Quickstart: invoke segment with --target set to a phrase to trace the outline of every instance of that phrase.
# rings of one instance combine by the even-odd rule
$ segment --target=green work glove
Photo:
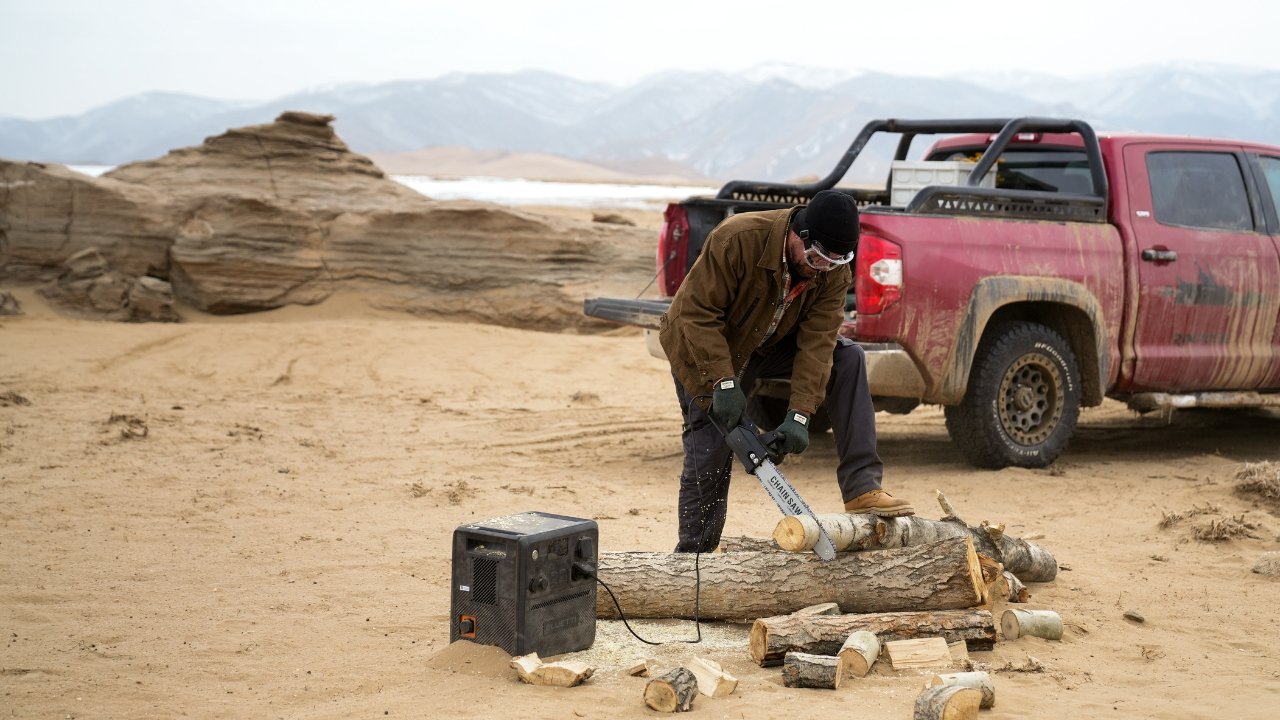
[[[796,454],[803,452],[809,444],[809,428],[810,416],[802,412],[794,410],[789,410],[785,420],[775,429],[775,436],[770,442],[769,446],[770,450],[779,455]]]
[[[732,376],[715,381],[709,415],[726,430],[732,430],[738,426],[746,404],[746,399],[738,380]]]

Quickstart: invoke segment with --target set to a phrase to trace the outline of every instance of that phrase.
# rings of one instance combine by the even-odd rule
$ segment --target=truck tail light
[[[903,272],[900,246],[874,235],[863,235],[859,241],[855,269],[855,288],[856,308],[858,315],[876,315],[888,308],[900,298],[903,281]]]
[[[680,203],[672,203],[667,206],[660,232],[656,258],[659,287],[664,297],[673,297],[680,286],[686,274],[689,228],[688,216],[685,208]]]

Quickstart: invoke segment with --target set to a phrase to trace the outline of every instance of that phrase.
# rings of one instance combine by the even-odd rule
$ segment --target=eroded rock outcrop
[[[331,128],[332,116],[285,112],[273,123],[236,129],[154,160],[126,165],[97,180],[54,166],[0,162],[5,184],[0,199],[0,278],[47,279],[46,296],[113,317],[126,316],[158,282],[170,281],[175,298],[196,308],[217,313],[245,312],[320,301],[342,288],[364,290],[377,305],[424,315],[547,329],[578,328],[591,324],[580,312],[581,297],[605,282],[637,287],[649,279],[652,240],[644,230],[545,218],[484,203],[433,201],[390,179],[365,157],[351,152]],[[107,270],[91,278],[61,268],[72,255],[95,247]],[[116,311],[101,310],[120,296]]]
[[[147,275],[135,277],[112,269],[107,259],[95,248],[86,248],[67,259],[59,276],[39,289],[40,294],[62,307],[81,316],[135,322],[175,322],[180,319],[173,308],[173,298],[170,284],[166,281]]]

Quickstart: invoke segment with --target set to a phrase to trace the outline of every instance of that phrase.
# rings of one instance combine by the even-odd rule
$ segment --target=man
[[[708,552],[718,545],[727,514],[727,499],[733,456],[708,414],[728,428],[737,427],[746,406],[746,394],[758,377],[791,377],[789,408],[772,449],[779,454],[800,453],[808,446],[808,422],[825,397],[839,457],[837,477],[847,512],[870,513],[888,517],[914,514],[911,505],[880,490],[883,466],[877,454],[874,415],[862,349],[839,335],[860,226],[855,201],[845,193],[829,190],[817,193],[806,207],[737,214],[712,230],[703,249],[662,320],[660,340],[671,365],[683,418],[684,461],[680,484],[678,552]]]

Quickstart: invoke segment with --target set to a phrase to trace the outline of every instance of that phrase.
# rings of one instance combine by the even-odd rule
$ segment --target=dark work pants
[[[678,505],[679,539],[676,552],[710,552],[718,545],[726,519],[728,493],[732,467],[736,462],[723,437],[684,389],[680,382],[675,380],[676,391],[684,421],[682,434],[684,454]],[[834,351],[832,372],[827,388],[825,404],[834,435],[838,455],[837,478],[844,501],[880,487],[884,468],[877,452],[874,410],[867,378],[864,352],[860,347],[841,336]],[[758,353],[751,358],[741,384],[744,389],[750,389],[758,378],[790,377],[796,351],[794,338],[785,338],[766,353]]]

